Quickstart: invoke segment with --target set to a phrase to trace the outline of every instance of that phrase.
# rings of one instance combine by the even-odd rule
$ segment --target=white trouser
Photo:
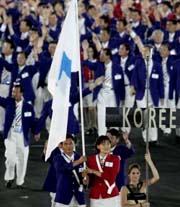
[[[25,173],[26,175],[27,164],[29,152],[29,146],[24,147],[24,140],[23,133],[18,133],[13,131],[13,128],[11,128],[7,139],[5,139],[5,149],[6,147],[5,154],[6,159],[5,164],[6,168],[4,178],[4,180],[8,181],[9,180],[13,180],[15,177],[15,169],[16,171],[16,176],[17,176],[16,180],[16,184],[18,185],[22,185],[24,183]]]
[[[56,205],[55,199],[56,193],[50,192],[51,202],[51,207],[55,207]]]
[[[34,104],[34,108],[36,117],[38,117],[39,118],[41,114],[41,113],[44,103],[52,98],[51,95],[46,87],[44,88],[39,87],[39,89],[38,87],[35,91],[36,98]]]
[[[130,93],[130,86],[128,85],[126,86],[125,87],[125,107],[132,108],[134,105],[135,100],[135,96],[133,94],[133,97]]]
[[[131,108],[134,106],[135,98],[134,94],[133,97],[130,93],[130,87],[131,86],[127,85],[125,87],[125,98],[124,107]],[[131,127],[121,127],[121,129],[124,133],[125,131],[129,133],[130,133],[131,129]]]
[[[158,132],[157,128],[148,128],[148,133],[147,132],[147,129],[144,129],[142,133],[142,136],[144,140],[145,143],[146,141],[146,139],[149,143],[149,141],[157,141],[158,137]],[[137,106],[139,108],[147,108],[147,90],[146,88],[144,96],[142,100],[136,100]],[[151,95],[149,90],[148,94],[149,92],[148,105],[149,107],[153,107],[153,105]],[[147,140],[146,138],[147,134],[148,134],[148,138]]]
[[[75,197],[73,196],[71,201],[70,204],[66,205],[59,203],[56,202],[56,203],[55,207],[86,207],[86,205],[82,205],[78,204],[78,203]]]
[[[97,109],[98,131],[98,135],[106,135],[107,130],[106,125],[106,107],[116,107],[116,103],[114,90],[106,89],[104,89],[102,88],[99,93],[98,95],[97,104]]]
[[[167,84],[164,88],[165,97],[164,98],[164,103],[159,106],[161,108],[176,108],[175,105],[175,100],[170,100],[169,97],[169,84]],[[164,128],[166,127],[162,128],[163,132],[169,134],[171,133],[171,129],[169,128]]]
[[[9,94],[9,85],[1,84],[0,85],[0,91],[1,97],[5,97],[6,98]],[[0,107],[0,131],[3,131],[4,127],[4,121],[5,115],[5,111],[3,107]]]
[[[176,128],[176,135],[180,137],[180,128]],[[180,96],[177,104],[177,109],[180,109]]]
[[[120,205],[121,199],[120,201],[120,196],[118,196],[120,195],[109,198],[103,198],[105,199],[101,198],[95,199],[90,199],[90,207],[118,207],[122,206]]]

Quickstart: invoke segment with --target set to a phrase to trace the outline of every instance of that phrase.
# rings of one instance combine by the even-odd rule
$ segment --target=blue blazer
[[[169,99],[173,99],[174,97],[173,95],[175,91],[175,97],[176,103],[177,105],[180,95],[180,66],[179,68],[180,64],[180,60],[177,60],[173,65],[173,69],[170,79],[170,84]]]
[[[52,152],[49,158],[48,157],[48,161],[50,164],[48,171],[48,173],[44,182],[43,186],[43,190],[50,192],[54,192],[55,194],[56,190],[56,186],[57,182],[56,173],[54,165],[53,160],[56,155],[61,154],[61,152],[59,148],[57,146]],[[44,153],[42,158],[45,162],[45,156]]]
[[[120,145],[117,145],[113,151],[113,155],[116,155],[121,157],[120,168],[120,170],[116,178],[116,184],[118,188],[119,192],[120,191],[122,186],[125,185],[126,176],[125,175],[125,169],[126,159],[130,158],[135,152],[134,148],[132,145],[130,149],[128,148],[123,144]]]
[[[44,86],[47,86],[47,83],[45,83],[46,79],[47,76],[51,66],[52,61],[52,57],[49,56],[51,55],[45,55],[44,53],[40,53],[38,57],[39,57],[39,74],[40,74],[39,78],[38,87],[40,87],[44,88]]]
[[[130,84],[131,82],[133,71],[135,67],[135,57],[131,55],[129,55],[125,64],[125,72],[128,78],[129,82]],[[121,60],[119,55],[114,61],[116,61],[119,66],[121,64]]]
[[[79,186],[80,186],[75,177],[72,171],[75,170],[77,174],[81,184],[82,184],[82,179],[83,179],[81,175],[80,169],[82,169],[83,165],[79,165],[75,167],[73,167],[73,163],[72,162],[68,163],[66,161],[62,155],[60,154],[59,154],[54,157],[53,161],[56,172],[57,180],[57,184],[56,193],[55,202],[58,202],[67,205],[69,204],[73,196],[75,196],[76,199],[79,204],[81,205],[85,204],[85,198],[84,193],[83,191],[79,191]],[[74,160],[77,160],[81,157],[75,151],[74,154]]]
[[[25,101],[23,101],[22,112],[22,127],[24,138],[24,145],[27,146],[29,145],[30,139],[30,129],[32,130],[34,129],[35,121],[34,111],[33,106]],[[12,125],[15,115],[15,104],[16,106],[15,99],[14,99],[10,97],[6,98],[0,97],[0,105],[5,108],[5,118],[3,134],[3,139],[6,139],[8,136],[9,131]]]
[[[164,97],[164,89],[163,78],[162,67],[157,61],[156,63],[153,59],[153,64],[152,69],[149,80],[150,91],[152,99],[154,106],[158,106],[159,102],[159,99],[163,99]],[[135,64],[135,70],[134,68],[131,84],[135,87],[136,93],[136,99],[138,100],[142,100],[144,96],[146,85],[146,76],[147,74],[145,62],[143,58],[142,57],[138,57]]]
[[[11,79],[9,95],[11,95],[11,91],[13,86],[13,83],[17,80],[15,79],[19,79],[20,84],[22,85],[23,91],[23,95],[25,100],[28,101],[32,101],[35,99],[35,95],[32,84],[32,79],[35,74],[37,71],[39,67],[39,62],[36,62],[35,65],[26,65],[23,70],[19,73],[18,70],[18,66],[16,62],[10,63],[4,60],[1,60],[0,63],[2,62],[5,68],[10,72],[11,72]]]
[[[180,39],[180,31],[178,31],[180,30],[176,31],[172,42],[169,42],[169,35],[170,35],[168,31],[165,31],[164,42],[168,43],[171,49],[174,49],[176,51],[177,55],[180,50],[179,37]]]
[[[124,78],[123,71],[121,67],[115,62],[116,61],[112,62],[112,79],[113,89],[115,93],[117,106],[119,106],[120,102],[120,101],[125,99],[125,93]],[[94,62],[89,62],[91,61],[87,60],[83,63],[89,67],[89,69],[94,70],[95,80],[99,77],[101,76],[105,76],[105,67],[103,63],[98,61]],[[99,93],[102,87],[102,85],[96,87],[93,92],[93,100],[96,100]]]
[[[171,78],[171,74],[173,70],[173,64],[177,61],[178,57],[179,56],[173,55],[169,55],[167,59],[166,65],[168,74]],[[160,63],[162,64],[162,57]]]

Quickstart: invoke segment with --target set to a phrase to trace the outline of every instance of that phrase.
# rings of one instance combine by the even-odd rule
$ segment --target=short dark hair
[[[23,93],[23,88],[20,82],[18,81],[20,80],[16,80],[13,84],[13,87],[16,88],[20,88],[20,92]]]
[[[169,51],[171,49],[170,45],[168,43],[164,43],[160,46],[165,46]]]
[[[22,20],[22,22],[26,22],[26,24],[30,29],[32,26],[32,24],[30,20],[26,18]]]
[[[115,137],[119,138],[120,134],[118,130],[114,128],[112,128],[108,130],[107,133],[109,133],[113,136],[117,136]]]
[[[76,142],[75,137],[71,134],[67,133],[66,135],[66,139],[65,140],[61,142],[59,143],[62,145],[64,141],[68,139],[72,139],[75,143]]]
[[[110,49],[108,48],[104,48],[106,49],[103,49],[106,55],[110,57],[110,60],[112,58],[112,54]]]
[[[71,134],[66,134],[66,139],[70,138],[71,139],[74,141],[74,136]]]
[[[126,50],[130,52],[131,50],[130,45],[127,43],[122,43],[124,44],[120,44],[123,45],[126,49]]]
[[[108,16],[104,15],[103,15],[99,17],[101,18],[100,19],[104,20],[105,23],[109,24],[110,20]]]
[[[139,13],[138,14],[140,17],[141,15],[141,11],[138,9],[133,9],[135,8],[131,9],[130,8],[131,12]]]
[[[127,20],[123,18],[124,19],[118,19],[117,22],[122,22],[125,27],[127,24]]]
[[[10,44],[11,49],[15,49],[15,45],[12,39],[5,39],[4,43],[5,42],[9,44]]]
[[[96,149],[99,154],[99,149],[96,147],[99,145],[105,142],[105,141],[109,141],[110,144],[111,142],[108,136],[104,135],[100,136],[99,136],[96,141],[95,146]]]
[[[26,59],[28,56],[24,51],[21,51],[17,53],[17,55],[21,54],[25,56]]]

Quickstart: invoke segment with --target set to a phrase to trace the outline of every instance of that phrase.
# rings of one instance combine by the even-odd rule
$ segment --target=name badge
[[[159,78],[159,74],[152,74],[152,78],[154,79],[158,79]]]
[[[105,166],[108,167],[113,167],[113,163],[111,162],[105,162]]]
[[[32,115],[32,113],[30,112],[25,112],[24,115],[24,117],[31,117]]]
[[[116,54],[117,52],[118,54],[118,49],[116,48],[111,51],[112,55]]]
[[[14,132],[19,133],[23,132],[22,131],[22,126],[15,126],[14,131]]]
[[[129,66],[128,69],[130,71],[134,69],[134,65],[133,64]]]
[[[22,77],[23,79],[28,77],[30,75],[26,72],[22,74]]]
[[[83,192],[83,185],[80,185],[80,187],[78,189],[79,192]]]
[[[119,80],[122,79],[122,75],[121,74],[117,74],[114,76],[115,80]]]
[[[84,168],[82,167],[81,167],[78,169],[79,173],[83,172]]]

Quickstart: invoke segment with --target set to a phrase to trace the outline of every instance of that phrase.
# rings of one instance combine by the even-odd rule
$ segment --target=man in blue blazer
[[[5,155],[6,159],[5,163],[6,169],[4,178],[6,182],[6,187],[9,188],[11,187],[16,175],[16,184],[18,188],[21,188],[25,177],[29,152],[30,133],[30,129],[33,129],[34,125],[34,113],[33,106],[25,101],[22,97],[23,97],[22,87],[19,83],[15,83],[18,85],[14,85],[12,92],[12,97],[8,97],[6,98],[0,97],[0,106],[4,107],[6,111],[5,116],[4,129],[3,133],[3,137],[5,145]]]
[[[54,165],[56,173],[57,182],[56,189],[56,195],[55,199],[56,205],[57,207],[66,206],[72,206],[76,205],[78,207],[85,207],[85,197],[83,189],[83,184],[86,184],[86,180],[84,180],[81,174],[81,173],[83,169],[83,165],[81,164],[86,161],[86,157],[85,156],[81,156],[77,153],[73,151],[75,146],[74,143],[73,136],[69,135],[68,135],[65,140],[61,145],[63,152],[56,155],[53,160]]]
[[[126,160],[132,156],[135,152],[134,147],[129,139],[129,135],[127,132],[123,132],[122,134],[123,142],[124,140],[125,144],[119,144],[120,134],[117,129],[113,128],[111,128],[111,129],[107,131],[107,135],[111,141],[111,153],[114,155],[120,156],[120,170],[116,178],[116,184],[120,193],[121,189],[121,187],[126,184],[125,179],[126,179],[125,172],[125,168]]]
[[[170,80],[170,84],[169,99],[172,100],[174,99],[174,92],[175,94],[176,109],[177,107],[179,110],[180,106],[180,83],[179,85],[180,81],[180,70],[179,66],[180,64],[180,60],[177,60],[173,65],[173,70],[171,75],[172,75],[171,79]],[[180,143],[180,128],[176,128],[176,142],[179,143]]]
[[[85,63],[91,70],[94,70],[95,80],[102,78],[101,84],[100,84],[94,89],[93,94],[93,100],[97,100],[98,122],[98,132],[99,136],[101,135],[105,135],[107,130],[105,121],[106,107],[115,107],[120,106],[120,103],[125,100],[125,93],[124,76],[123,71],[121,66],[116,63],[116,61],[112,61],[112,57],[111,50],[107,48],[101,51],[100,57],[100,61],[92,62],[86,60]]]
[[[153,107],[158,107],[160,102],[163,103],[164,97],[164,90],[163,77],[162,66],[157,62],[152,59],[150,50],[151,50],[149,46],[145,46],[144,51],[143,57],[141,56],[137,57],[135,64],[135,67],[133,72],[131,84],[133,88],[135,91],[135,96],[138,108],[142,108]],[[149,136],[148,141],[151,141],[153,145],[157,143],[158,135],[157,128],[149,128]],[[143,133],[143,138],[145,142],[146,140],[146,130],[144,130]],[[147,101],[147,94],[149,94],[148,99],[148,104]]]
[[[174,62],[177,60],[177,56],[175,55],[170,55],[170,48],[168,44],[162,44],[160,48],[161,61],[162,65],[163,72],[164,88],[164,92],[165,96],[163,105],[160,105],[160,107],[169,108],[175,108],[175,99],[174,97],[171,101],[169,98],[170,84],[173,84],[174,80],[171,80],[172,77],[173,67]],[[165,135],[167,135],[171,133],[171,129],[166,127],[162,129]]]

